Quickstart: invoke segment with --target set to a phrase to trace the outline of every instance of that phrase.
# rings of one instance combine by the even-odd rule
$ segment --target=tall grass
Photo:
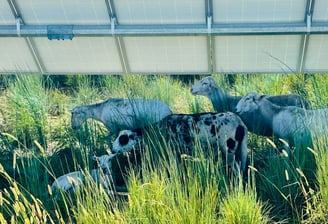
[[[210,158],[205,160],[204,156],[196,157],[188,157],[179,162],[176,155],[165,142],[160,139],[154,142],[154,133],[151,138],[148,147],[146,147],[142,163],[143,164],[141,173],[137,172],[131,172],[131,176],[128,180],[128,187],[129,191],[128,200],[121,211],[116,213],[120,213],[127,223],[212,223],[217,220],[218,200],[221,193],[219,184],[223,177],[218,168],[218,164],[213,163]],[[200,153],[204,155],[203,149],[198,149]],[[157,149],[154,153],[154,145]],[[161,136],[156,137],[161,138]]]
[[[16,76],[17,80],[10,85],[8,89],[8,103],[6,108],[7,122],[12,123],[7,127],[11,128],[8,131],[15,136],[17,136],[24,145],[32,145],[33,140],[37,140],[43,147],[47,148],[47,143],[46,136],[49,130],[47,128],[47,117],[46,115],[48,107],[48,97],[46,92],[43,88],[41,80],[41,76],[35,75],[30,75],[28,76]]]
[[[88,120],[80,130],[74,131],[70,128],[70,110],[76,105],[95,103],[111,97],[124,97],[157,98],[169,104],[174,113],[193,113],[214,110],[207,97],[190,95],[190,86],[165,76],[100,76],[95,83],[95,77],[82,75],[68,78],[78,86],[73,90],[63,92],[49,88],[44,88],[41,77],[32,75],[27,76],[19,75],[14,82],[8,82],[8,89],[1,97],[6,102],[1,110],[2,122],[0,141],[1,151],[20,150],[28,153],[17,155],[9,161],[5,161],[3,156],[0,161],[4,168],[0,170],[1,176],[7,178],[6,170],[13,176],[0,192],[0,217],[0,221],[4,221],[51,223],[239,223],[269,223],[273,222],[306,223],[328,223],[326,211],[328,204],[328,159],[326,139],[316,139],[312,147],[297,146],[293,153],[293,161],[278,153],[276,147],[269,144],[265,138],[251,135],[249,144],[251,161],[248,180],[241,181],[236,185],[231,184],[221,169],[222,164],[204,156],[206,152],[197,145],[195,155],[183,159],[182,164],[176,161],[174,154],[170,154],[171,148],[162,140],[150,134],[147,142],[141,170],[131,171],[125,179],[129,190],[126,196],[108,196],[91,178],[87,178],[86,184],[74,194],[50,195],[47,189],[53,178],[71,170],[82,170],[87,173],[91,166],[90,156],[104,154],[109,148],[106,137],[107,131],[100,122]],[[213,76],[224,90],[233,95],[242,95],[251,91],[272,94],[298,93],[308,98],[314,108],[324,107],[328,101],[328,86],[327,77],[319,75],[255,75],[235,76],[233,87],[228,83],[226,76],[218,75]],[[55,117],[49,113],[49,109],[54,103],[65,109]]]
[[[0,163],[0,174],[6,178],[10,185],[11,186],[7,188],[2,192],[0,192],[0,202],[1,206],[0,211],[0,222],[3,223],[50,223],[55,223],[53,219],[43,205],[41,201],[32,194],[25,190],[23,186],[19,186],[5,171]]]
[[[327,171],[328,163],[328,153],[327,148],[328,140],[326,135],[325,137],[314,140],[314,148],[310,150],[314,153],[317,166],[316,172],[316,176],[317,180],[316,187],[314,190],[309,192],[309,196],[305,213],[306,218],[305,223],[328,223],[327,207],[328,209],[328,169]]]
[[[223,197],[220,202],[220,212],[221,214],[219,219],[219,223],[227,223],[242,224],[242,223],[246,224],[251,223],[268,223],[272,221],[269,216],[270,208],[267,203],[263,203],[257,196],[256,191],[249,184],[245,187],[240,183],[238,186],[231,189],[226,197]]]

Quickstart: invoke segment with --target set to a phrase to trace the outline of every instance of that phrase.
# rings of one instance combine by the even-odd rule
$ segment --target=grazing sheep
[[[211,101],[214,108],[216,112],[226,112],[228,111],[235,112],[235,108],[237,104],[242,97],[243,96],[232,96],[222,91],[217,84],[217,82],[210,76],[208,76],[196,83],[191,87],[191,93],[194,95],[200,95],[207,96]],[[279,95],[275,96],[265,95],[266,98],[273,103],[282,106],[294,106],[303,107],[310,110],[310,105],[307,100],[298,95],[294,94],[288,94],[286,95]],[[253,130],[249,127],[250,131]]]
[[[286,141],[292,146],[297,142],[302,144],[308,142],[307,136],[317,137],[328,133],[327,131],[328,125],[328,109],[308,110],[293,106],[282,107],[274,104],[267,99],[265,95],[252,92],[243,97],[236,106],[236,110],[240,117],[246,122],[249,123],[245,125],[251,126],[255,124],[261,124],[261,127],[267,128],[267,130],[260,130],[264,133],[273,135]]]
[[[168,144],[174,147],[176,146],[181,150],[180,154],[192,154],[193,144],[198,140],[203,147],[213,150],[213,155],[218,155],[220,149],[223,159],[228,162],[226,163],[236,171],[236,166],[239,171],[245,171],[247,156],[247,128],[238,116],[230,112],[227,113],[211,113],[189,114],[172,114],[156,124],[159,129],[165,133],[164,137]],[[142,129],[128,130],[121,131],[113,144],[113,153],[127,152],[139,146],[143,140],[143,132],[147,130],[147,128]]]
[[[131,99],[115,98],[111,98],[103,102],[89,105],[77,106],[72,110],[71,117],[71,125],[74,130],[80,128],[81,124],[89,118],[95,119],[102,122],[112,134],[117,134],[120,130],[125,129],[131,129],[143,127],[156,122],[173,113],[166,104],[159,100],[155,99],[141,99],[137,98]]]

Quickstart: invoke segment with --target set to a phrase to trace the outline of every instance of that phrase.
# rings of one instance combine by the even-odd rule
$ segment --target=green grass
[[[267,204],[263,202],[257,197],[255,189],[248,185],[244,188],[241,183],[240,185],[231,189],[227,196],[222,198],[220,204],[220,216],[218,220],[220,224],[221,223],[245,224],[252,223],[268,223],[272,220],[269,217],[270,208]]]
[[[186,83],[168,76],[139,76],[135,75],[113,76],[67,76],[65,89],[55,88],[49,77],[44,78],[38,75],[1,76],[6,87],[1,93],[0,124],[1,128],[0,143],[0,188],[0,222],[35,223],[225,223],[328,223],[326,211],[328,204],[328,168],[327,138],[316,139],[310,149],[298,145],[292,154],[293,161],[278,152],[276,147],[268,142],[265,138],[250,134],[249,141],[251,167],[247,180],[231,183],[220,168],[222,161],[214,162],[211,156],[205,158],[203,149],[197,146],[195,156],[183,159],[183,166],[178,164],[168,145],[156,133],[150,133],[141,171],[132,171],[126,179],[129,191],[127,196],[107,196],[89,177],[86,185],[74,194],[53,194],[47,190],[53,178],[73,170],[82,170],[86,172],[91,168],[91,158],[93,154],[101,155],[110,149],[106,139],[107,132],[103,125],[91,119],[83,125],[81,129],[75,131],[70,128],[70,110],[77,105],[93,103],[112,97],[126,97],[157,98],[167,103],[175,113],[194,113],[214,110],[208,98],[190,95],[191,83]],[[220,86],[232,95],[242,95],[251,91],[273,94],[297,93],[309,99],[313,108],[326,107],[328,100],[328,81],[325,75],[278,74],[274,75],[234,75],[234,85],[228,85],[228,75],[214,75]]]

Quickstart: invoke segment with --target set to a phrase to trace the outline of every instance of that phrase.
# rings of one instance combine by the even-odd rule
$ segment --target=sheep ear
[[[259,100],[261,100],[265,98],[266,97],[268,96],[266,95],[263,94],[259,95]]]
[[[141,136],[142,134],[142,129],[140,128],[136,128],[138,129],[132,130],[137,133],[137,136]]]
[[[215,80],[214,82],[213,78],[209,78],[211,79],[208,79],[209,83],[209,87],[212,88],[215,86],[215,82],[214,84]]]
[[[261,100],[267,96],[263,94],[256,94],[253,96],[253,100],[259,101],[260,100]]]

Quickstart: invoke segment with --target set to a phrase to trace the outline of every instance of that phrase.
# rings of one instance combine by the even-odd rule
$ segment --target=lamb
[[[139,128],[156,122],[164,118],[172,113],[168,105],[161,101],[156,99],[128,98],[129,99],[119,98],[110,98],[103,102],[89,105],[77,106],[72,110],[71,115],[71,125],[73,129],[77,129],[81,127],[82,123],[89,118],[95,119],[102,122],[112,134],[117,134],[120,130],[125,129],[130,129]]]
[[[233,113],[228,112],[226,113],[211,113],[189,114],[172,114],[156,124],[156,125],[164,136],[166,142],[174,148],[180,150],[181,154],[186,154],[191,155],[193,151],[193,145],[198,139],[202,147],[213,150],[213,155],[218,155],[220,150],[222,154],[223,160],[227,161],[228,166],[233,168],[234,171],[238,170],[244,172],[246,168],[247,152],[247,141],[248,137],[247,132],[247,128],[240,118]],[[127,152],[138,147],[138,146],[142,144],[144,132],[153,127],[147,127],[142,129],[126,130],[121,131],[113,144],[113,152],[116,153]]]
[[[236,111],[245,122],[247,126],[250,126],[261,123],[263,126],[268,128],[268,130],[262,130],[262,132],[273,135],[286,141],[290,146],[294,146],[296,141],[301,144],[307,144],[310,139],[306,136],[317,137],[327,134],[328,122],[328,109],[306,110],[308,109],[301,108],[294,106],[288,106],[284,107],[276,105],[269,101],[266,96],[253,92],[243,97],[236,106]]]
[[[211,76],[207,76],[198,82],[194,84],[191,88],[191,93],[194,95],[200,95],[207,96],[210,100],[216,112],[228,112],[226,111],[236,112],[235,109],[237,104],[243,96],[232,96],[222,91],[219,87],[216,82]],[[310,109],[310,105],[308,101],[302,97],[296,94],[288,94],[284,95],[279,95],[275,96],[265,95],[266,98],[273,103],[282,106],[296,106],[308,109]],[[253,129],[249,127],[250,131]]]
[[[121,192],[126,192],[125,176],[126,176],[131,164],[135,165],[135,168],[141,162],[141,158],[139,153],[134,154],[134,152],[130,152],[126,153],[114,154],[98,156],[94,156],[93,159],[97,164],[98,168],[90,170],[90,175],[95,183],[101,184],[104,190],[109,194],[113,194],[118,191]],[[57,192],[60,190],[64,192],[72,191],[75,192],[80,186],[84,184],[86,176],[86,173],[79,171],[74,171],[59,177],[52,183],[51,188],[53,192]]]
[[[52,192],[57,192],[60,190],[66,192],[70,191],[70,190],[74,191],[81,186],[85,181],[86,175],[87,174],[81,171],[74,171],[56,178],[54,182],[52,183],[51,188]],[[115,155],[104,155],[100,157],[94,157],[94,161],[95,159],[99,163],[99,167],[103,169],[101,171],[99,168],[90,170],[90,175],[95,182],[98,183],[102,184],[103,188],[108,191],[110,187],[111,180],[109,175],[111,171],[111,161]]]

